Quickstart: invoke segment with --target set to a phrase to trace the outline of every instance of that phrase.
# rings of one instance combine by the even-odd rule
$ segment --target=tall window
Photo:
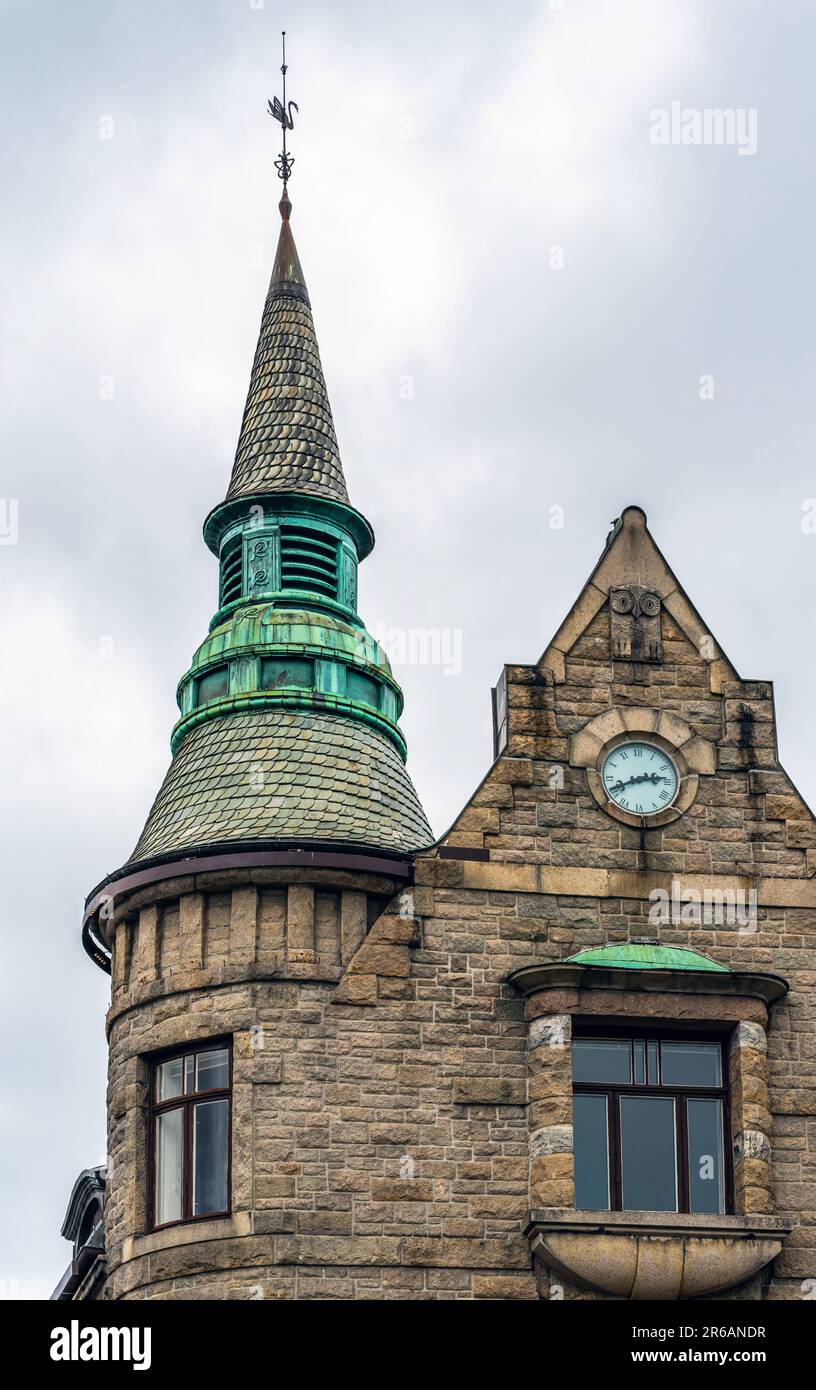
[[[151,1082],[152,1228],[203,1217],[229,1213],[230,1203],[231,1052],[228,1042],[201,1044],[158,1059],[153,1065]]]
[[[726,1110],[725,1059],[720,1039],[658,1036],[645,1033],[637,1036],[575,1036],[573,1040],[573,1106],[576,1208],[591,1210],[639,1210],[718,1214],[728,1210],[729,1196],[728,1148],[725,1139]]]

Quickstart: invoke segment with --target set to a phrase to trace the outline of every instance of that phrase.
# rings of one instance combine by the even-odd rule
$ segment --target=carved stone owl
[[[637,661],[660,661],[662,657],[660,620],[661,602],[659,595],[652,590],[636,585],[610,590],[610,640],[612,657]]]

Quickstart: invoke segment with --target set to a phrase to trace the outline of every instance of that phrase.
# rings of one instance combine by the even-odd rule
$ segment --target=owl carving
[[[652,590],[635,585],[610,590],[610,640],[612,657],[643,662],[649,661],[658,662],[662,657],[660,620],[661,602],[659,595]]]

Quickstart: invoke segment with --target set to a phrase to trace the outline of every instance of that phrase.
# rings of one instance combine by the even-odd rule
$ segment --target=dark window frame
[[[376,710],[381,709],[382,683],[369,673],[346,666],[346,698],[352,702],[365,705]],[[369,693],[352,693],[353,687],[353,680],[350,688],[350,678],[355,678],[358,682],[363,683],[373,691],[369,698]]]
[[[258,690],[265,692],[283,690],[315,690],[317,686],[317,670],[316,657],[293,654],[288,662],[285,655],[280,653],[272,656],[262,656],[260,660]],[[309,666],[309,679],[303,682],[296,680],[274,683],[265,679],[273,665],[285,669]]]
[[[731,1132],[731,1116],[727,1037],[721,1032],[688,1031],[639,1025],[623,1028],[598,1026],[574,1027],[573,1041],[588,1039],[617,1041],[642,1039],[646,1041],[718,1044],[721,1056],[721,1085],[705,1087],[663,1084],[662,1079],[656,1084],[648,1082],[648,1055],[644,1083],[598,1082],[572,1081],[572,1093],[602,1095],[607,1098],[607,1126],[610,1211],[635,1211],[640,1209],[623,1207],[620,1106],[621,1097],[635,1095],[675,1099],[674,1123],[677,1201],[677,1214],[696,1215],[690,1211],[690,1181],[688,1157],[688,1122],[686,1102],[690,1099],[717,1099],[722,1105],[723,1179],[723,1214],[734,1214],[734,1189]],[[632,1075],[634,1075],[634,1055],[632,1051]]]
[[[150,1055],[149,1060],[149,1189],[148,1230],[152,1232],[198,1222],[225,1218],[232,1215],[232,1133],[233,1111],[233,1058],[232,1037],[222,1037],[202,1040],[179,1047],[171,1047]],[[197,1103],[227,1098],[227,1207],[223,1210],[192,1214],[192,1198],[193,1114]],[[157,1117],[174,1109],[183,1109],[182,1214],[180,1218],[160,1223],[156,1222],[156,1207]],[[165,1062],[219,1049],[227,1048],[229,1074],[227,1086],[192,1092],[160,1102],[155,1099],[159,1068]]]
[[[195,701],[194,708],[200,708],[216,700],[229,698],[231,679],[229,662],[222,662],[199,674],[196,678],[195,689]],[[223,675],[225,679],[225,689],[214,695],[204,695],[205,684],[210,678]]]

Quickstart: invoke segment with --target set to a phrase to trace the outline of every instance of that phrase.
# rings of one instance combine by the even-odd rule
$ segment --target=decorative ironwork
[[[287,153],[287,130],[292,130],[294,125],[293,111],[299,111],[298,104],[291,100],[287,104],[286,91],[286,76],[287,70],[285,44],[285,31],[282,31],[282,62],[281,69],[283,85],[283,97],[280,101],[277,96],[268,101],[268,110],[273,119],[280,123],[282,131],[282,150],[275,163],[279,178],[283,181],[285,195],[287,183],[292,171],[295,158]]]

